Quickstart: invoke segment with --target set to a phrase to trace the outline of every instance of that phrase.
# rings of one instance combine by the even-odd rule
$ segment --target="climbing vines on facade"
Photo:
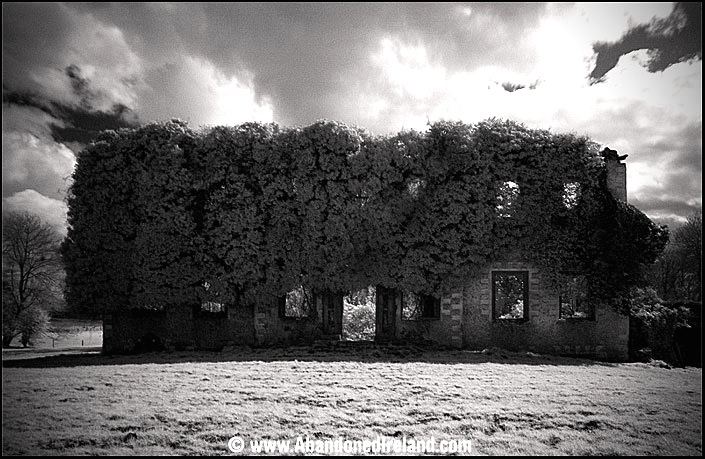
[[[606,188],[605,166],[596,146],[584,137],[530,129],[514,122],[490,119],[473,125],[450,122],[433,123],[425,133],[411,131],[380,137],[337,122],[321,121],[302,128],[283,128],[273,124],[253,123],[195,131],[179,120],[104,134],[79,155],[69,198],[69,232],[62,249],[67,271],[67,300],[76,310],[103,311],[126,307],[161,308],[173,304],[197,304],[202,301],[236,302],[265,293],[280,295],[301,284],[317,290],[344,292],[375,284],[438,295],[464,282],[490,261],[522,259],[536,263],[557,286],[565,273],[580,272],[588,276],[594,297],[606,302],[640,282],[640,273],[661,251],[668,235],[634,207],[614,200]]]

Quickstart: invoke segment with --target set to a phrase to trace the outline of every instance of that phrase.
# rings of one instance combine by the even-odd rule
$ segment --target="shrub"
[[[688,327],[687,321],[691,313],[684,307],[670,307],[663,302],[652,288],[631,288],[629,299],[630,305],[631,331],[630,336],[632,357],[640,360],[652,358],[674,363],[680,363],[674,346],[676,330],[680,327]]]
[[[343,339],[352,341],[367,340],[374,340],[375,334],[375,329],[376,311],[374,301],[356,304],[345,300],[343,310]]]

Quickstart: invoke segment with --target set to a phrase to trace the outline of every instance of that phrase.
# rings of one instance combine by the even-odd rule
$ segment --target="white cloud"
[[[258,99],[252,84],[243,77],[227,76],[206,59],[197,57],[185,56],[176,62],[151,70],[146,81],[150,87],[144,93],[136,108],[141,118],[148,121],[168,119],[178,117],[197,125],[231,125],[249,121],[273,122],[273,107],[268,98]]]
[[[397,95],[410,97],[418,99],[427,99],[442,89],[442,85],[446,77],[446,70],[440,66],[434,66],[429,62],[426,50],[422,45],[407,45],[396,39],[386,38],[380,41],[380,50],[372,56],[372,63],[382,70],[383,79],[387,81],[392,89]]]
[[[63,201],[46,197],[40,193],[32,189],[28,189],[15,193],[11,196],[3,198],[3,211],[10,211],[29,212],[38,215],[42,220],[56,228],[62,235],[66,235],[67,215],[67,206]]]
[[[75,164],[75,158],[73,152],[64,145],[53,141],[49,135],[47,123],[52,119],[36,109],[3,105],[2,163],[3,173],[3,195],[30,187],[45,195],[55,197],[64,196],[69,185],[68,180],[73,171]],[[20,122],[24,123],[24,130],[14,130],[20,128]]]
[[[450,71],[430,57],[423,43],[407,44],[396,38],[383,38],[371,54],[372,74],[382,74],[383,84],[377,84],[371,99],[378,101],[376,106],[383,106],[382,100],[387,100],[387,105],[395,108],[390,119],[385,111],[371,110],[368,114],[386,118],[387,130],[399,129],[398,117],[402,113],[406,119],[411,111],[430,119],[452,118],[472,122],[491,116],[508,117],[539,127],[549,127],[563,130],[588,125],[590,121],[608,111],[626,107],[637,101],[644,101],[673,115],[683,115],[691,119],[701,119],[701,104],[702,62],[678,64],[660,73],[648,73],[638,62],[639,53],[623,60],[604,83],[590,86],[587,78],[592,64],[592,45],[595,41],[618,38],[628,23],[647,21],[655,15],[666,16],[670,10],[670,5],[613,5],[609,7],[587,4],[559,10],[551,9],[535,28],[526,34],[526,40],[537,53],[531,69],[522,73],[511,70],[511,63],[497,62],[468,70]],[[518,83],[528,87],[533,81],[538,83],[534,90],[523,89],[509,94],[500,87],[503,82]],[[605,23],[605,29],[594,26]],[[644,119],[650,125],[654,120]]]

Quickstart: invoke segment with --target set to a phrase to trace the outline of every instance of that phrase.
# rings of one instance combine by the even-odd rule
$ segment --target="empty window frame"
[[[587,292],[587,283],[584,276],[574,275],[567,275],[566,280],[562,283],[559,296],[559,319],[584,320],[594,320],[594,306],[589,300]]]
[[[205,300],[201,302],[201,306],[198,312],[211,313],[225,313],[226,311],[225,304],[220,302],[212,301],[205,301]],[[208,281],[203,282],[203,287],[206,292],[208,292],[211,286]]]
[[[562,198],[563,204],[567,209],[571,209],[575,207],[578,203],[580,191],[580,184],[577,182],[569,182],[564,184],[564,186]]]
[[[440,299],[431,295],[422,294],[418,294],[410,292],[405,292],[402,296],[402,320],[436,319],[440,318]]]
[[[517,202],[520,190],[518,184],[512,181],[505,181],[500,187],[497,196],[496,212],[499,217],[510,217],[513,215]]]
[[[492,296],[493,318],[497,321],[513,320],[520,321],[528,319],[528,306],[529,276],[528,271],[492,271]]]
[[[407,190],[410,196],[414,198],[418,198],[420,191],[425,187],[425,181],[418,178],[414,178],[407,183]]]
[[[301,318],[311,316],[313,311],[313,296],[310,290],[301,286],[289,292],[280,299],[280,305],[279,309],[281,317],[292,318]]]
[[[201,304],[200,312],[219,313],[225,313],[225,304],[221,303],[209,301],[203,301]]]

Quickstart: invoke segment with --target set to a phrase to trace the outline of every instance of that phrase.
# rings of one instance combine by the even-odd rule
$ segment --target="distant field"
[[[78,348],[85,347],[102,347],[102,321],[64,319],[52,319],[47,330],[34,338],[33,339],[30,347],[35,350],[44,350],[53,349],[57,350]],[[18,348],[22,347],[19,336],[12,343],[13,347]]]
[[[664,369],[644,364],[611,364],[564,358],[498,353],[487,355],[465,352],[435,352],[371,347],[363,350],[330,352],[305,350],[242,350],[231,353],[183,353],[120,357],[95,355],[46,357],[42,359],[5,361],[3,372],[3,454],[230,454],[225,444],[230,437],[284,439],[297,437],[363,439],[383,436],[472,440],[477,454],[674,454],[701,455],[702,414],[701,369]]]

